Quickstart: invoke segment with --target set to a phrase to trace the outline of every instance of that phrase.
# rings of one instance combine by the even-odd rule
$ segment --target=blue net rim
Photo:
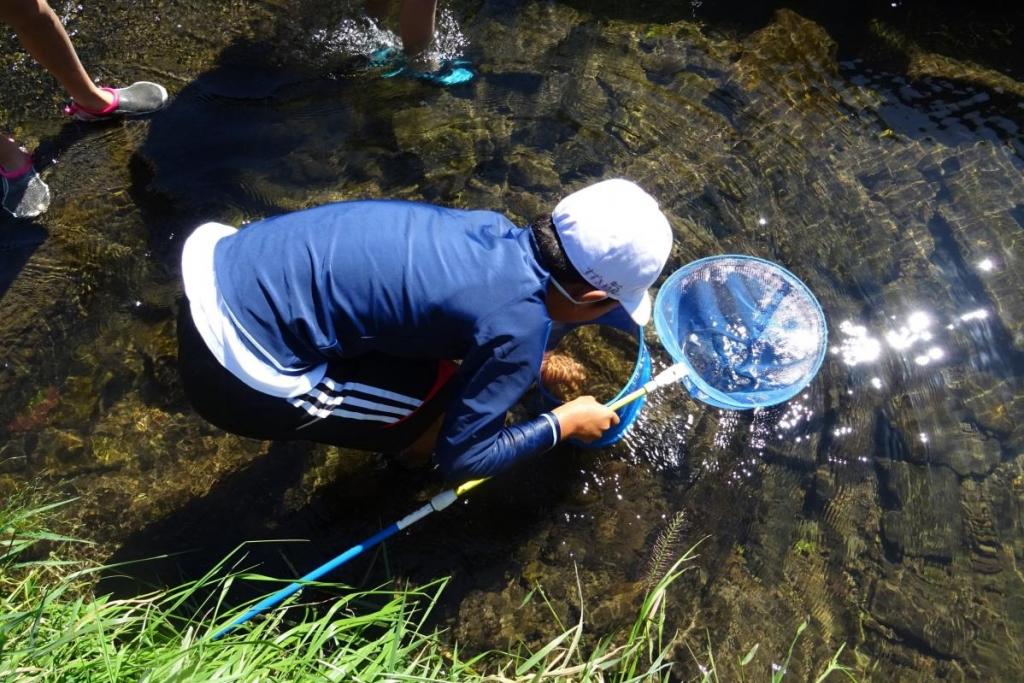
[[[691,381],[696,387],[700,395],[694,397],[712,406],[729,410],[745,410],[774,406],[787,401],[804,389],[816,376],[827,354],[828,327],[821,305],[811,290],[800,278],[784,267],[774,262],[758,257],[740,254],[722,254],[702,258],[684,265],[672,273],[660,286],[654,305],[654,318],[655,328],[662,345],[676,363],[684,363],[688,372],[681,382],[690,394],[694,393],[686,383]],[[694,271],[710,263],[726,260],[738,260],[758,263],[776,272],[802,292],[812,304],[822,332],[822,343],[812,371],[807,373],[802,381],[796,383],[769,402],[751,404],[730,400],[727,394],[716,389],[703,380],[694,370],[684,355],[672,352],[679,345],[667,343],[674,339],[663,312],[666,302],[666,293],[672,289],[676,282],[687,277]]]
[[[568,439],[570,443],[583,448],[600,448],[614,444],[624,437],[639,416],[647,398],[643,397],[630,403],[616,411],[621,421],[605,432],[602,437],[589,443],[585,443],[576,439]],[[633,330],[624,329],[618,325],[603,323],[635,334],[638,345],[637,358],[629,379],[626,384],[612,400],[617,400],[637,389],[650,380],[652,369],[651,357],[644,338],[643,327],[636,325]],[[564,403],[547,391],[542,382],[538,381],[538,386],[542,401],[546,410],[550,410]]]

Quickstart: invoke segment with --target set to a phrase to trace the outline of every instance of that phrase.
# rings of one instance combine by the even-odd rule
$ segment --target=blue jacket
[[[464,211],[402,201],[353,201],[333,204],[263,220],[217,242],[214,254],[216,284],[237,322],[254,342],[253,351],[270,357],[280,367],[299,372],[335,358],[352,357],[374,351],[405,357],[460,359],[456,399],[448,409],[435,453],[445,478],[491,476],[519,459],[551,447],[558,440],[557,422],[543,417],[506,429],[504,416],[536,379],[551,326],[544,299],[549,275],[538,263],[531,233],[491,211]]]

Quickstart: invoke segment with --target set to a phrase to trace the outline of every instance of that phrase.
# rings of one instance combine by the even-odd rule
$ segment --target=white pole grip
[[[455,489],[448,489],[434,496],[429,503],[433,510],[439,511],[449,506],[457,500],[458,495]]]
[[[399,520],[395,523],[398,529],[401,530],[413,524],[434,511],[435,509],[432,505],[432,501]]]

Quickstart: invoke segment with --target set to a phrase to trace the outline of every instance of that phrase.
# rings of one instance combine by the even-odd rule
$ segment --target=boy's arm
[[[610,426],[618,423],[618,415],[590,397],[582,397],[525,422],[505,427],[506,412],[519,400],[535,379],[544,341],[539,334],[535,342],[504,338],[474,349],[463,362],[460,371],[461,391],[447,414],[436,449],[436,459],[446,481],[495,476],[522,460],[550,449],[565,438],[576,437],[586,441],[596,439]]]

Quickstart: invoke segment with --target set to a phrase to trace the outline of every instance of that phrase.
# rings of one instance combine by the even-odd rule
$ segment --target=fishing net
[[[546,389],[559,400],[566,401],[585,395],[593,396],[600,403],[610,403],[629,382],[634,370],[638,351],[637,334],[605,325],[588,324],[577,327],[563,337],[553,352],[545,356],[542,374],[542,380]]]
[[[685,364],[687,372],[681,381],[693,397],[719,408],[739,410],[775,405],[794,397],[811,381],[824,359],[828,332],[820,305],[805,284],[786,269],[765,260],[747,256],[725,255],[698,260],[673,273],[660,288],[654,307],[655,327],[666,350],[676,362]]]
[[[575,387],[571,381],[560,387],[539,385],[544,410],[549,410],[563,401],[585,394],[595,395],[603,401],[607,397],[612,402],[643,386],[651,377],[651,357],[644,341],[643,331],[622,312],[616,312],[591,324],[581,325],[563,325],[553,330],[548,349],[557,348],[582,365],[587,370],[587,379]],[[599,439],[588,443],[573,441],[576,445],[588,448],[597,448],[610,445],[622,439],[642,411],[645,400],[641,398],[618,409],[620,422],[606,431]],[[629,375],[621,389],[613,386],[626,371]],[[635,353],[635,361],[627,358]],[[599,348],[600,343],[607,346],[603,349]]]

